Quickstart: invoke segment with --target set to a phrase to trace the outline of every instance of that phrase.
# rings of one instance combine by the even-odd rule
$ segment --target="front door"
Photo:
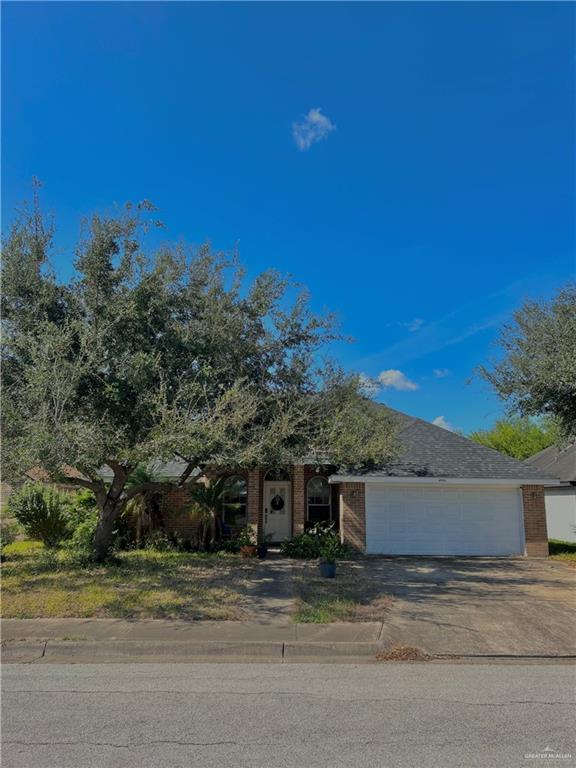
[[[278,542],[290,537],[292,524],[291,497],[291,485],[289,481],[266,481],[264,484],[264,517],[264,533],[272,542]]]

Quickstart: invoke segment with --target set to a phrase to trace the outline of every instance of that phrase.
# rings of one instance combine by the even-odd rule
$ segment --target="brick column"
[[[305,470],[304,465],[293,465],[292,495],[292,529],[293,535],[297,535],[303,533],[305,524],[306,514],[306,499],[305,476]]]
[[[526,555],[530,557],[547,557],[549,553],[545,506],[544,487],[540,485],[526,485],[521,487],[522,493]]]
[[[358,551],[364,552],[366,548],[365,517],[365,487],[364,483],[348,482],[339,483],[340,507],[340,533],[343,542]]]
[[[262,526],[261,481],[261,470],[258,468],[249,471],[247,475],[247,513],[248,523],[257,538]]]

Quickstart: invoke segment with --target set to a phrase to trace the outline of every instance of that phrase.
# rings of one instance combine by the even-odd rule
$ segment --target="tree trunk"
[[[94,539],[94,554],[96,562],[104,562],[108,557],[110,550],[114,525],[122,510],[123,506],[123,502],[111,502],[109,499],[100,511],[100,516]]]

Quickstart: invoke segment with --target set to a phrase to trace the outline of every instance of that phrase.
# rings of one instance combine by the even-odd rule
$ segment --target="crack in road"
[[[184,741],[173,739],[163,739],[140,742],[133,742],[125,744],[118,744],[110,742],[88,741],[85,740],[67,741],[34,742],[18,740],[4,740],[3,745],[31,746],[29,747],[73,746],[82,745],[98,747],[107,747],[121,749],[130,749],[140,747],[144,747],[157,744],[172,744],[184,746],[189,746],[208,747],[226,745],[234,745],[236,746],[242,743],[234,740],[206,742]]]
[[[20,693],[35,694],[123,695],[129,696],[146,694],[151,695],[163,694],[184,696],[188,698],[192,696],[232,696],[236,697],[245,696],[251,697],[274,696],[296,696],[300,698],[319,698],[326,701],[337,702],[342,704],[399,702],[404,703],[444,704],[480,707],[501,707],[525,705],[562,706],[574,706],[574,701],[513,700],[501,702],[478,702],[438,698],[407,697],[349,698],[330,696],[325,693],[318,692],[257,690],[253,691],[198,691],[194,692],[186,691],[164,690],[160,689],[151,691],[133,690],[135,691],[119,690],[96,691],[86,690],[49,690],[15,689],[3,691],[4,695]]]

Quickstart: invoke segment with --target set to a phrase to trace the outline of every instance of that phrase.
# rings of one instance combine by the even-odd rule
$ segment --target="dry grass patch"
[[[208,555],[140,550],[120,553],[114,563],[103,566],[84,563],[66,551],[51,552],[36,544],[18,542],[5,548],[6,561],[2,564],[2,615],[6,618],[68,617],[81,618],[161,618],[234,620],[247,618],[246,598],[243,593],[243,583],[254,564],[234,556]]]
[[[376,578],[371,577],[366,570],[353,561],[338,562],[336,579],[321,578],[317,562],[307,562],[295,576],[296,608],[293,620],[300,623],[328,623],[341,621],[362,622],[383,620],[385,613],[392,604],[393,598],[384,591],[384,585]]]

